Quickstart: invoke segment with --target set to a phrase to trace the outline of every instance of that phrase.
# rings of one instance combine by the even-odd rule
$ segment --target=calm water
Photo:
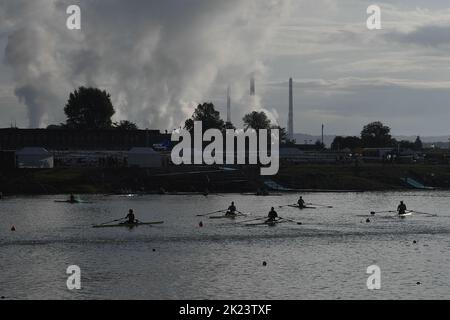
[[[304,199],[309,202],[333,205],[334,209],[319,209],[300,212],[295,208],[277,209],[279,215],[303,222],[302,226],[294,224],[282,224],[275,227],[250,227],[237,222],[200,218],[195,215],[224,208],[233,200],[240,211],[252,213],[252,217],[267,214],[270,207],[295,202],[297,195],[258,197],[241,195],[124,197],[118,196],[87,196],[83,198],[95,203],[73,205],[53,202],[64,197],[24,197],[10,198],[0,201],[0,295],[10,299],[324,299],[420,299],[425,298],[450,299],[450,214],[448,208],[450,192],[391,192],[387,193],[339,194],[305,194]],[[94,229],[90,225],[124,216],[131,207],[141,221],[165,220],[165,225],[149,227],[143,226],[130,230],[124,228]],[[437,214],[437,216],[416,215],[403,220],[383,213],[372,219],[372,223],[365,222],[369,212],[396,208],[399,200],[405,200],[410,209]],[[66,288],[66,268],[70,265],[79,265],[82,271],[82,290],[74,292]],[[382,271],[382,289],[374,292],[366,289],[367,267],[374,264],[379,265]],[[10,232],[11,225],[16,225],[17,232]],[[198,225],[201,220],[205,224],[202,229]],[[267,261],[267,266],[263,268],[262,261]]]

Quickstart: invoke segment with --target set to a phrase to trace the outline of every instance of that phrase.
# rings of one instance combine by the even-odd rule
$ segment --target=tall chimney
[[[227,122],[230,123],[231,123],[231,100],[230,93],[231,89],[230,91],[230,86],[228,86],[227,93]]]
[[[293,113],[293,81],[291,77],[289,80],[289,109],[288,128],[288,136],[290,140],[293,140],[294,138],[294,132]]]
[[[253,73],[252,73],[250,81],[250,96],[255,96],[255,78]]]

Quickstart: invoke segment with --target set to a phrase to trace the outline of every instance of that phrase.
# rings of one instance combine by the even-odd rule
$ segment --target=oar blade
[[[199,214],[196,216],[201,217],[202,217],[210,215],[217,213],[223,212],[227,211],[227,209],[224,209],[216,211],[203,214]]]

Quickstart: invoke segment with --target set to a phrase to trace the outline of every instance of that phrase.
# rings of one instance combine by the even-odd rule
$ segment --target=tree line
[[[367,124],[362,130],[360,136],[336,136],[331,146],[331,149],[336,151],[346,149],[354,150],[358,148],[380,148],[399,147],[403,149],[422,150],[423,145],[419,135],[414,142],[404,140],[398,141],[390,135],[391,127],[386,126],[381,122],[378,121]]]
[[[103,90],[96,88],[80,87],[70,94],[64,109],[67,118],[65,123],[58,125],[51,125],[47,127],[53,129],[59,128],[78,129],[107,129],[130,130],[137,130],[138,126],[134,123],[128,120],[124,120],[117,122],[113,122],[112,118],[115,113],[110,94]],[[391,129],[378,121],[367,124],[362,130],[360,136],[336,136],[330,148],[337,151],[347,149],[354,150],[358,148],[371,148],[398,147],[406,149],[421,150],[423,146],[419,136],[415,142],[405,141],[398,141],[392,137],[390,133]],[[203,130],[216,129],[223,131],[227,129],[235,129],[233,124],[225,121],[220,117],[220,113],[216,110],[214,104],[210,102],[206,102],[197,106],[192,116],[185,121],[184,128],[189,131],[193,130],[195,121],[201,121],[203,126]],[[254,111],[244,115],[242,119],[245,129],[265,129],[269,130],[276,129],[280,130],[280,143],[287,145],[294,145],[296,141],[290,140],[287,136],[286,129],[272,123],[271,121],[263,111]],[[324,149],[321,141],[317,141],[316,145]]]
[[[133,122],[126,120],[122,120],[118,122],[113,122],[112,118],[115,113],[114,107],[112,103],[110,94],[103,90],[96,88],[79,87],[78,89],[71,93],[70,92],[69,98],[64,108],[64,112],[67,118],[65,123],[62,123],[58,125],[49,125],[47,129],[106,129],[129,130],[137,130],[138,126]]]
[[[51,125],[46,128],[53,129],[61,128],[72,129],[109,129],[132,130],[137,130],[138,126],[134,123],[128,120],[124,120],[117,122],[113,122],[112,118],[115,113],[110,94],[103,90],[96,88],[80,87],[70,94],[64,109],[65,114],[67,118],[65,123],[58,125]],[[233,124],[225,121],[221,118],[213,103],[207,102],[197,106],[191,118],[185,121],[184,128],[189,131],[193,130],[195,121],[201,121],[203,126],[203,130],[216,129],[223,131],[227,129],[235,129]],[[245,129],[253,129],[257,130],[262,129],[279,129],[281,141],[285,143],[291,142],[287,139],[286,129],[273,124],[264,112],[254,111],[245,115],[242,120],[244,124]]]

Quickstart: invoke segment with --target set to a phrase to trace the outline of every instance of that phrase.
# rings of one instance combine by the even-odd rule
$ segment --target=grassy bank
[[[373,164],[356,167],[352,166],[298,166],[281,168],[277,177],[278,182],[288,187],[302,189],[321,189],[344,190],[394,190],[411,188],[400,179],[405,178],[412,178],[427,186],[446,189],[450,189],[450,166],[426,165],[384,165]]]
[[[450,189],[450,166],[426,165],[374,165],[352,166],[326,165],[309,165],[282,167],[277,175],[273,177],[262,177],[258,175],[259,170],[254,168],[245,168],[241,170],[229,172],[224,172],[211,167],[176,167],[160,170],[128,169],[124,168],[114,169],[62,169],[40,170],[9,170],[0,172],[0,191],[6,194],[59,194],[66,193],[87,194],[92,193],[101,194],[131,192],[157,192],[161,189],[171,192],[203,192],[207,189],[212,192],[252,192],[262,186],[265,179],[271,179],[286,187],[300,189],[357,190],[397,190],[410,188],[400,179],[406,177],[414,179],[428,186],[445,189]]]

